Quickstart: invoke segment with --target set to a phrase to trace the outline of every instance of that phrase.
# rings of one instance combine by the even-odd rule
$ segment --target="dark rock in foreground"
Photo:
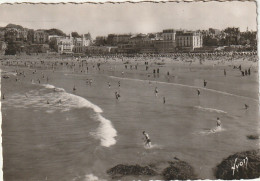
[[[170,165],[166,168],[163,170],[162,174],[164,178],[164,179],[169,180],[193,180],[197,178],[197,177],[194,172],[193,168],[187,163],[183,161],[176,161],[172,162],[169,162]]]
[[[138,165],[126,165],[120,164],[108,170],[107,173],[113,178],[119,178],[124,176],[128,176],[132,175],[137,176],[141,175],[150,176],[154,176],[159,174],[148,166],[143,166],[145,167]]]
[[[112,177],[112,179],[124,177],[122,176],[158,176],[159,178],[163,177],[163,179],[168,180],[175,179],[184,180],[191,179],[195,179],[197,178],[195,174],[194,173],[193,168],[187,163],[183,161],[177,160],[178,161],[170,162],[165,162],[165,164],[159,163],[150,164],[150,166],[130,165],[126,165],[120,164],[106,171]],[[165,167],[159,169],[163,164],[164,166]]]
[[[216,167],[216,171],[215,174],[217,179],[229,180],[234,179],[250,179],[259,178],[260,176],[260,151],[258,150],[254,150],[252,151],[248,151],[234,154],[225,159]]]
[[[259,139],[259,135],[248,135],[247,138],[251,140],[254,140]]]

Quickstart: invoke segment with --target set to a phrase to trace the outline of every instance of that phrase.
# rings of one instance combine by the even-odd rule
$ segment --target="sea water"
[[[105,171],[118,164],[136,164],[145,165],[167,161],[174,161],[174,156],[191,164],[200,178],[214,178],[213,169],[224,158],[235,152],[259,148],[258,142],[247,140],[246,135],[258,132],[258,100],[254,96],[240,95],[228,90],[221,91],[221,86],[215,91],[214,87],[201,88],[201,96],[197,95],[196,90],[199,86],[182,84],[178,81],[174,82],[165,82],[161,80],[146,80],[139,76],[121,78],[116,74],[105,73],[87,74],[60,72],[49,73],[49,81],[44,80],[41,84],[31,82],[27,77],[15,83],[15,75],[11,75],[10,79],[2,81],[2,89],[5,93],[6,99],[2,101],[3,129],[4,177],[8,180],[67,180],[71,181],[88,180],[110,180]],[[148,132],[153,145],[149,148],[144,146],[142,131]],[[216,120],[218,116],[222,123],[222,127],[216,129]],[[115,91],[119,91],[121,96],[119,100],[115,99]],[[245,110],[243,106],[245,102],[250,105],[250,109]],[[92,85],[86,84],[86,79],[93,79]],[[156,86],[159,91],[158,96],[153,95]],[[166,104],[163,104],[162,97],[166,97]],[[108,88],[107,82],[111,82],[111,88]],[[117,85],[120,80],[120,87]],[[72,91],[75,85],[76,90]]]

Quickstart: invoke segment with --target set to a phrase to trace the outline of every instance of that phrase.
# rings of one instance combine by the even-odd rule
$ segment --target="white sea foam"
[[[0,70],[0,74],[7,75],[12,75],[17,76],[17,73],[15,72],[3,71],[1,68]]]
[[[82,108],[84,107],[93,109],[96,114],[96,117],[99,122],[100,120],[100,124],[98,128],[96,133],[94,134],[97,138],[101,140],[101,145],[106,147],[110,147],[110,146],[115,144],[116,142],[115,137],[117,136],[117,132],[112,125],[111,121],[110,121],[102,116],[101,114],[103,111],[101,108],[87,100],[86,99],[76,95],[65,92],[63,92],[61,97],[60,100],[70,100],[69,103],[70,106],[78,108]],[[54,89],[59,89],[52,85],[48,85],[43,85],[47,88],[52,88],[50,89],[56,88]]]
[[[204,135],[214,134],[217,133],[225,131],[225,129],[220,126],[218,126],[216,127],[211,129],[200,131],[199,134]]]
[[[82,97],[73,94],[67,93],[64,89],[55,87],[55,86],[49,84],[45,84],[41,85],[48,89],[55,89],[55,91],[50,92],[46,94],[46,89],[34,90],[29,91],[25,95],[19,94],[13,94],[12,96],[8,97],[8,101],[5,101],[4,103],[13,107],[20,108],[29,108],[33,107],[41,109],[42,108],[46,108],[46,113],[52,114],[56,111],[62,111],[60,112],[68,111],[79,108],[88,108],[92,109],[95,113],[95,117],[100,123],[100,124],[96,131],[93,135],[101,141],[101,145],[105,147],[109,147],[116,144],[116,140],[117,132],[110,121],[102,116],[101,114],[103,111],[101,108]]]
[[[98,128],[96,133],[95,134],[101,141],[101,145],[107,147],[108,147],[115,144],[116,142],[115,137],[117,136],[117,132],[116,131],[113,127],[110,121],[102,116],[100,115],[102,114],[97,114],[97,117],[100,122],[100,124]],[[110,138],[114,138],[113,139],[112,139]]]
[[[106,180],[98,178],[98,177],[92,174],[87,174],[89,175],[85,175],[85,177],[83,181],[106,181]]]
[[[164,148],[160,145],[154,144],[149,145],[151,146],[146,146],[145,144],[144,148],[147,149],[160,149]]]
[[[55,86],[48,84],[43,84],[43,86],[47,88],[54,89],[55,87]]]
[[[200,106],[196,106],[194,107],[203,111],[215,112],[220,113],[226,114],[228,112],[226,112],[222,110],[211,108],[205,108]]]
[[[79,176],[75,177],[72,181],[106,181],[108,180],[98,178],[98,177],[91,173],[92,174],[88,174],[84,176]]]

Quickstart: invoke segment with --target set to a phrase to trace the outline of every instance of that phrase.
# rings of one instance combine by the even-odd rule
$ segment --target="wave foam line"
[[[226,114],[228,112],[226,112],[222,110],[211,108],[206,108],[199,106],[195,106],[195,108],[202,110],[213,112],[222,113]]]
[[[119,79],[131,80],[136,81],[142,81],[146,82],[149,81],[151,82],[164,84],[173,85],[184,87],[188,87],[191,88],[204,90],[214,92],[221,94],[237,97],[243,98],[250,99],[256,102],[259,102],[259,100],[252,98],[244,96],[242,96],[226,92],[212,89],[201,87],[188,85],[176,83],[163,82],[150,80],[146,80],[136,79],[126,78],[113,76],[109,76],[109,77]]]
[[[74,104],[71,106],[80,107],[85,107],[93,109],[96,114],[96,117],[100,123],[99,128],[98,126],[97,131],[94,135],[101,141],[101,145],[105,147],[109,147],[117,143],[115,137],[117,136],[117,132],[113,126],[110,120],[106,119],[100,114],[104,111],[101,108],[82,97],[72,94],[68,93],[63,89],[65,94],[71,98],[74,101],[70,103]],[[43,86],[50,89],[61,89],[49,84],[44,84]]]

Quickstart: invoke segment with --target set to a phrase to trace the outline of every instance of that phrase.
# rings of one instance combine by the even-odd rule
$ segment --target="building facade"
[[[176,46],[177,50],[185,50],[190,51],[195,49],[196,48],[201,48],[203,46],[203,42],[201,34],[197,32],[177,32],[176,37]]]
[[[163,40],[156,43],[158,44],[156,45],[159,52],[164,53],[170,53],[175,52],[176,46],[176,30],[172,29],[167,29],[163,30],[162,34]]]
[[[83,54],[86,52],[86,47],[89,47],[91,44],[92,43],[91,38],[87,33],[86,35],[82,35],[82,37],[80,38],[74,38],[73,43],[74,44],[73,51],[74,53]]]
[[[57,39],[58,51],[58,53],[63,54],[73,54],[74,43],[73,38],[71,35],[68,37],[64,37]]]
[[[132,35],[128,34],[109,34],[107,38],[107,44],[112,46],[116,46],[122,44],[127,44],[129,41]]]
[[[0,41],[0,55],[4,55],[5,53],[6,48],[7,50],[7,45],[4,41]]]
[[[35,31],[34,32],[34,38],[33,36],[34,40],[34,43],[41,44],[48,43],[48,35],[45,31],[41,30],[37,30]]]

